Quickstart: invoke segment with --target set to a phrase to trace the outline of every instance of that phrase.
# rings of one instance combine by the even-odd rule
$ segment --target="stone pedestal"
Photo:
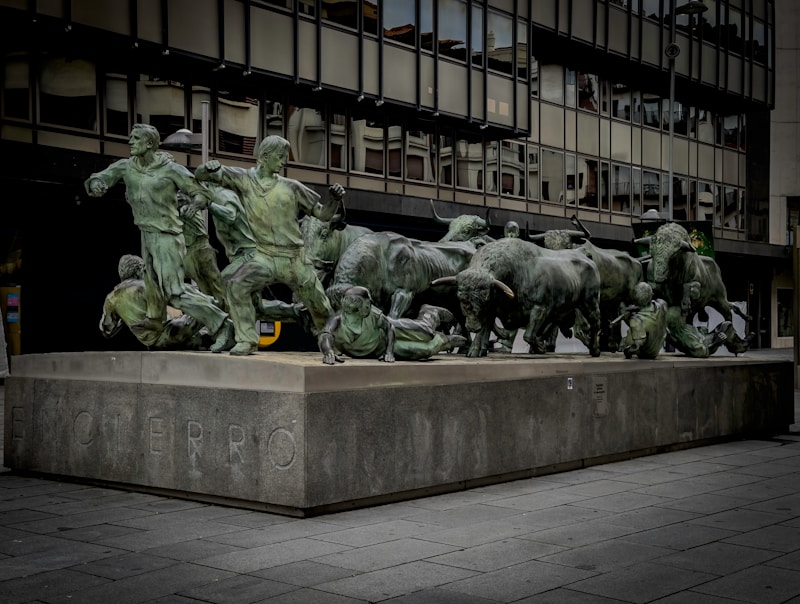
[[[667,354],[654,361],[625,360],[621,355],[493,355],[482,360],[442,354],[427,362],[348,361],[334,366],[322,365],[319,353],[260,353],[244,359],[201,352],[91,352],[15,356],[5,389],[5,465],[14,469],[100,482],[300,516],[524,477],[734,437],[777,434],[793,422],[793,366],[792,361],[727,357],[696,359]]]

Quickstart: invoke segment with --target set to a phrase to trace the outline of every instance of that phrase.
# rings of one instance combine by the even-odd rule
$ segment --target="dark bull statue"
[[[586,344],[592,356],[600,355],[598,340],[600,324],[599,294],[601,285],[597,266],[583,254],[574,250],[551,251],[524,240],[515,238],[504,238],[479,248],[467,269],[454,276],[438,279],[433,285],[456,284],[462,311],[466,318],[467,329],[478,334],[473,339],[467,355],[471,357],[486,356],[489,335],[498,317],[505,328],[514,329],[525,327],[524,340],[529,344],[531,353],[545,353],[544,339],[554,327],[560,328],[563,333],[570,334],[578,310],[585,322]]]

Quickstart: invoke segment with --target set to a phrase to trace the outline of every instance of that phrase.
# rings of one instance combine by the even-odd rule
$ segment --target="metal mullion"
[[[219,66],[223,67],[225,63],[225,33],[224,10],[225,0],[217,0],[217,11],[218,27],[217,31],[219,51]],[[249,13],[249,7],[245,4],[245,13]]]
[[[167,56],[169,52],[169,0],[161,0],[160,4],[161,20],[161,32],[162,54]]]
[[[420,23],[421,19],[421,10],[420,1],[414,2],[415,22],[415,30],[414,34],[415,56],[416,82],[415,98],[417,111],[421,110],[422,105],[421,100],[421,90],[422,86],[421,81],[422,44]]]
[[[138,0],[129,0],[129,10],[130,30],[131,48],[138,48]]]
[[[438,117],[439,111],[439,52],[438,33],[439,11],[438,2],[434,2],[432,6],[433,10],[432,21],[433,28],[432,39],[434,58],[434,92],[434,115]],[[455,181],[453,176],[453,185]]]
[[[385,70],[384,69],[384,30],[381,24],[382,14],[384,4],[383,0],[377,0],[378,16],[378,22],[376,26],[378,38],[378,92],[379,96],[378,101],[382,104],[385,98],[384,81]],[[362,32],[362,43],[360,47],[362,54],[360,58],[361,68],[363,75],[363,41],[364,37]],[[363,4],[359,2],[359,6],[363,13]],[[386,173],[388,177],[388,152],[387,155],[387,169]],[[386,147],[388,150],[388,140]],[[363,27],[363,18],[362,20],[362,29]]]
[[[472,113],[473,102],[472,101],[472,57],[471,55],[473,46],[472,43],[472,22],[473,6],[471,0],[466,3],[467,30],[466,33],[466,50],[465,57],[467,70],[466,75],[467,120],[470,124],[473,120]]]
[[[62,0],[63,11],[65,24],[64,27],[65,31],[68,32],[72,30],[72,0]]]
[[[252,70],[252,14],[251,16],[252,8],[250,0],[244,0],[244,34],[245,38],[244,42],[245,60],[245,68],[243,74],[245,76],[250,74]],[[222,30],[224,36],[224,24],[222,15],[220,19],[221,23],[220,28]],[[224,47],[221,47],[221,53],[224,58]],[[224,4],[224,0],[220,1]],[[224,39],[220,43],[224,43]]]
[[[315,90],[320,90],[322,86],[322,26],[321,19],[322,5],[322,0],[316,0],[315,22],[316,26],[316,86]]]
[[[293,0],[293,19],[292,23],[293,35],[293,54],[292,58],[293,62],[293,84],[299,84],[299,8],[297,0]]]
[[[363,2],[356,2],[357,31],[358,39],[358,49],[357,53],[358,57],[357,77],[358,99],[363,98],[364,88],[364,46],[365,40],[363,22]],[[379,66],[378,64],[379,75],[382,71],[382,56],[379,55]]]

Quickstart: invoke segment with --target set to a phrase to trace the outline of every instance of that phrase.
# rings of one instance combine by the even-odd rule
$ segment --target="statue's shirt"
[[[320,197],[317,193],[295,180],[275,175],[272,183],[265,185],[257,178],[257,168],[244,169],[224,166],[220,184],[237,192],[249,223],[259,251],[270,255],[279,254],[281,250],[296,250],[302,248],[303,241],[298,218],[300,213],[311,214]]]
[[[160,151],[155,153],[154,162],[142,168],[134,158],[121,159],[113,163],[103,170],[90,176],[87,183],[96,178],[101,180],[110,188],[122,180],[126,188],[126,198],[132,210],[135,224],[143,231],[158,232],[177,235],[183,233],[183,223],[178,212],[177,191],[181,190],[188,195],[193,196],[199,193],[206,194],[204,187],[198,183],[188,169],[174,162],[171,155]]]

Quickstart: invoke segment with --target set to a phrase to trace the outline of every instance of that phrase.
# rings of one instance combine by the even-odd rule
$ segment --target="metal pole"
[[[673,171],[674,149],[674,108],[675,86],[675,60],[679,52],[676,42],[676,4],[675,0],[670,0],[670,43],[666,52],[669,62],[669,119],[668,166],[669,173],[668,182],[668,197],[667,220],[673,221]]]
[[[209,161],[209,117],[210,101],[201,101],[201,157],[202,165]],[[203,216],[206,227],[208,227],[209,221],[208,210],[203,210]]]
[[[201,146],[201,159],[202,163],[206,163],[209,159],[209,113],[210,101],[201,101],[201,137],[202,141]]]
[[[795,225],[793,232],[792,250],[793,272],[793,296],[792,319],[793,350],[794,368],[794,385],[795,389],[800,388],[800,377],[798,374],[798,367],[800,364],[800,225]]]

